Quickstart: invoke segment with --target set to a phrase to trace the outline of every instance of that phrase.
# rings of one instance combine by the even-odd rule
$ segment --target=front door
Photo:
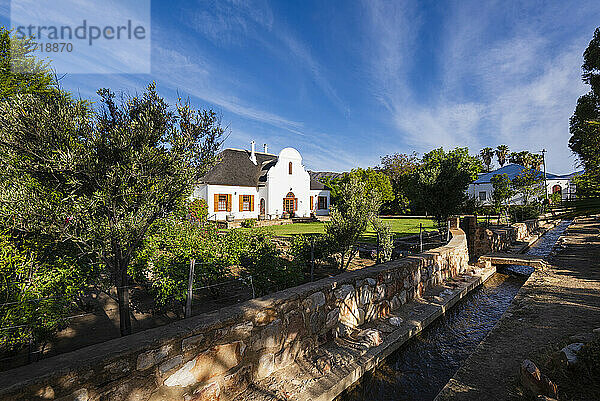
[[[289,192],[283,200],[283,210],[293,216],[295,211],[297,208],[297,199],[293,193]]]
[[[263,198],[261,198],[260,203],[260,215],[264,216],[265,214],[265,199]]]

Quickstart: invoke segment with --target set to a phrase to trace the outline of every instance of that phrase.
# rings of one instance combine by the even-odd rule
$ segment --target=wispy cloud
[[[535,15],[523,22],[509,12],[510,6],[504,3],[483,8],[479,3],[459,2],[448,7],[436,51],[438,57],[431,60],[439,65],[441,73],[439,90],[425,100],[415,92],[414,75],[409,76],[420,42],[417,38],[424,28],[415,4],[408,1],[391,5],[387,2],[369,1],[366,5],[370,16],[368,30],[372,35],[374,46],[365,56],[372,68],[373,93],[389,111],[396,130],[396,135],[409,145],[423,151],[436,146],[470,146],[474,152],[482,146],[506,143],[515,150],[527,149],[538,152],[543,146],[549,150],[549,166],[557,170],[567,171],[573,168],[568,148],[568,120],[573,110],[577,97],[586,91],[580,80],[581,54],[586,44],[579,35],[565,37],[558,46],[547,39],[550,15]],[[500,20],[505,25],[504,32],[498,32]],[[544,21],[544,25],[536,24],[537,20]]]
[[[264,110],[250,105],[233,95],[234,91],[231,87],[221,90],[217,88],[215,83],[221,81],[221,74],[207,63],[199,64],[174,49],[168,49],[155,45],[154,50],[157,55],[156,59],[161,61],[153,65],[153,73],[161,77],[162,83],[170,87],[223,108],[242,117],[265,123],[288,130],[296,130],[304,126],[301,122],[290,120],[273,112]]]
[[[328,73],[325,68],[315,57],[307,44],[298,38],[287,25],[275,17],[272,10],[266,1],[258,1],[242,2],[234,0],[212,3],[210,7],[195,7],[189,12],[190,16],[188,23],[191,27],[219,46],[239,46],[248,45],[249,40],[253,40],[256,44],[260,44],[266,49],[286,61],[293,60],[293,64],[307,72],[315,83],[338,110],[345,114],[349,114],[349,107],[340,97],[328,78]]]

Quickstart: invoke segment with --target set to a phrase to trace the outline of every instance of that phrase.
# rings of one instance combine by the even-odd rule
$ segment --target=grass
[[[424,230],[430,230],[435,229],[435,223],[432,219],[416,218],[399,218],[397,219],[392,218],[383,220],[391,226],[396,238],[407,236],[419,233],[419,224],[422,223]],[[324,223],[320,222],[313,222],[309,223],[298,223],[276,226],[272,226],[268,228],[277,236],[290,236],[302,234],[315,234],[324,232]],[[376,235],[371,225],[369,225],[366,232],[361,236],[360,240],[365,242],[376,243]]]

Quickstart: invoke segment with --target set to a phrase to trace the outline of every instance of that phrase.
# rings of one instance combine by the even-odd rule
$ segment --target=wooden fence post
[[[419,228],[419,252],[422,253],[423,251],[423,238],[422,227],[422,223],[420,223]]]
[[[311,282],[314,281],[314,267],[315,263],[314,256],[314,236],[315,235],[311,236],[311,263],[310,278]]]
[[[188,289],[186,298],[185,317],[188,318],[192,316],[192,307],[193,287],[194,277],[195,263],[195,259],[191,259],[190,264],[188,282]]]

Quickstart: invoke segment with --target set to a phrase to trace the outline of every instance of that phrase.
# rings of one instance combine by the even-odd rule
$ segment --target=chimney
[[[266,143],[263,145],[264,149],[264,153],[268,153],[268,145]]]
[[[250,159],[256,166],[257,162],[257,161],[255,153],[255,140],[251,141],[251,152]]]

